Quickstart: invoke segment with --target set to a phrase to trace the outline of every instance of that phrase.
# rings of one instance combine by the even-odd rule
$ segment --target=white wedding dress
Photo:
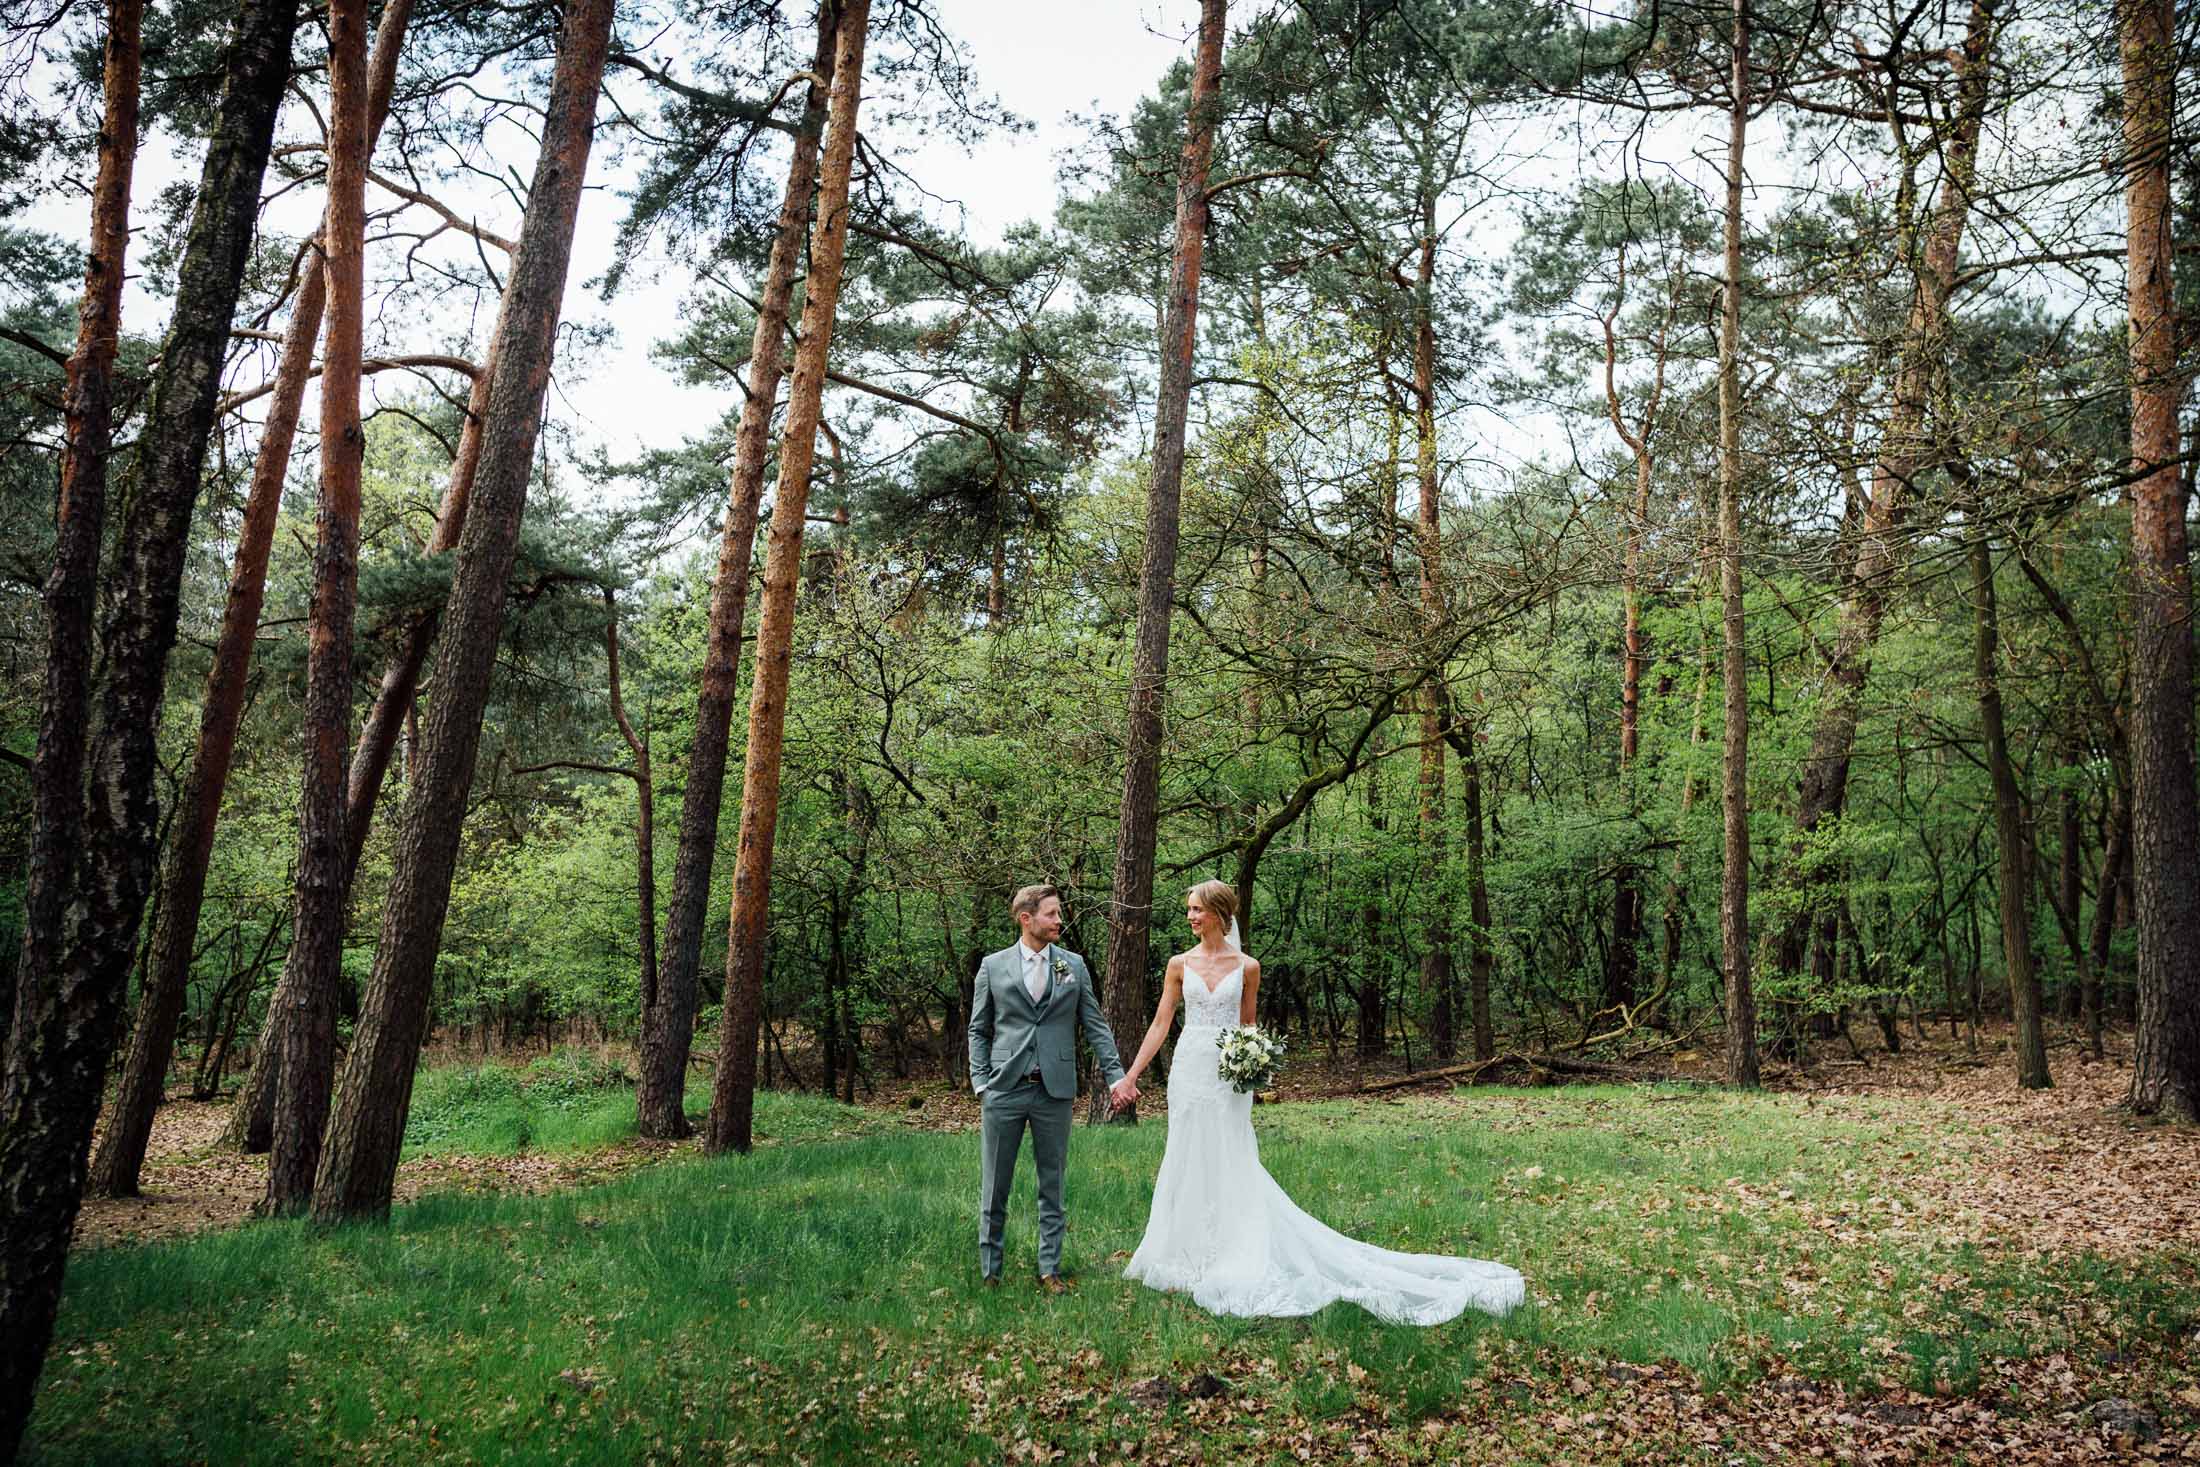
[[[1124,1275],[1159,1290],[1183,1292],[1212,1314],[1238,1316],[1295,1316],[1313,1313],[1338,1300],[1352,1301],[1386,1321],[1418,1325],[1442,1324],[1471,1306],[1501,1316],[1523,1300],[1523,1276],[1507,1265],[1477,1259],[1391,1251],[1344,1236],[1298,1208],[1262,1166],[1251,1118],[1252,1095],[1235,1089],[1219,1075],[1219,1041],[1224,1031],[1238,1026],[1244,967],[1244,960],[1212,989],[1188,971],[1184,985],[1185,1019],[1168,1075],[1167,1140],[1144,1236]]]

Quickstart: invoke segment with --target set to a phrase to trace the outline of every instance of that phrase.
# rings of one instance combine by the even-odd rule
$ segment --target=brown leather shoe
[[[1073,1286],[1067,1278],[1059,1275],[1042,1275],[1039,1280],[1039,1286],[1042,1292],[1058,1295],[1070,1292]]]
[[[982,1286],[989,1289],[997,1289],[1000,1285],[1002,1278],[997,1274],[982,1275]]]

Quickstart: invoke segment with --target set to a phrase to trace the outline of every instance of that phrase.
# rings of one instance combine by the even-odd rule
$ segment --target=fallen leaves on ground
[[[108,1198],[87,1193],[74,1232],[76,1247],[101,1247],[171,1238],[242,1224],[266,1194],[267,1156],[239,1154],[220,1143],[231,1109],[230,1102],[173,1099],[157,1112],[138,1197]],[[539,1193],[604,1181],[695,1145],[631,1139],[607,1148],[577,1153],[526,1153],[510,1156],[425,1156],[401,1162],[395,1181],[395,1200],[405,1202],[435,1191]]]

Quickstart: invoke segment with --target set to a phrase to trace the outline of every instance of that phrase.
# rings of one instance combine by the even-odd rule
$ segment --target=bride
[[[1252,1095],[1235,1089],[1218,1074],[1219,1042],[1223,1030],[1253,1023],[1261,966],[1243,954],[1236,941],[1236,893],[1224,882],[1209,880],[1187,893],[1186,918],[1199,943],[1170,960],[1157,1012],[1119,1090],[1135,1098],[1135,1083],[1167,1037],[1181,996],[1186,1018],[1169,1072],[1167,1138],[1145,1234],[1124,1275],[1160,1290],[1184,1292],[1210,1313],[1240,1316],[1304,1315],[1345,1299],[1390,1322],[1431,1325],[1450,1320],[1468,1306],[1501,1315],[1522,1301],[1522,1275],[1504,1264],[1468,1258],[1391,1251],[1343,1236],[1298,1208],[1261,1165],[1251,1118]]]

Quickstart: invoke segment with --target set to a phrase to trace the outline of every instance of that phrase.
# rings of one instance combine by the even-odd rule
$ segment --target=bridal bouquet
[[[1255,1026],[1248,1025],[1225,1031],[1220,1041],[1219,1074],[1239,1092],[1266,1090],[1272,1085],[1286,1047],[1282,1039]]]

